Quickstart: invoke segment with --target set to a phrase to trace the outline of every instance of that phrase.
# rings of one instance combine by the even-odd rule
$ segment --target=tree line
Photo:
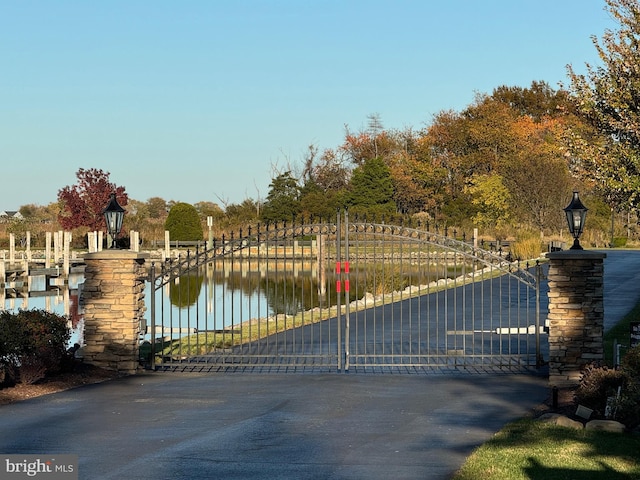
[[[587,229],[597,247],[612,239],[612,218],[617,236],[635,234],[640,187],[640,48],[640,5],[638,0],[606,0],[606,7],[620,28],[592,40],[603,65],[596,67],[587,65],[587,74],[581,75],[568,65],[569,84],[555,89],[543,81],[534,81],[529,87],[499,86],[490,93],[477,94],[473,102],[461,111],[439,111],[424,128],[386,129],[379,114],[369,115],[366,127],[354,132],[346,125],[342,144],[322,150],[311,144],[300,162],[274,172],[266,199],[246,199],[240,203],[220,205],[209,199],[192,205],[206,233],[206,217],[213,217],[216,237],[250,224],[333,219],[339,209],[349,209],[350,215],[388,222],[410,219],[432,228],[456,228],[463,232],[477,228],[495,237],[505,237],[526,231],[552,237],[566,230],[562,209],[570,200],[572,190],[578,190],[590,210]],[[77,184],[61,188],[56,202],[44,208],[29,204],[19,209],[27,220],[44,219],[58,223],[65,229],[102,229],[101,209],[106,205],[109,193],[116,192],[119,201],[127,210],[124,228],[139,230],[144,238],[161,239],[170,210],[180,202],[154,197],[144,201],[129,199],[124,188],[110,182],[108,173],[98,169],[78,170]]]

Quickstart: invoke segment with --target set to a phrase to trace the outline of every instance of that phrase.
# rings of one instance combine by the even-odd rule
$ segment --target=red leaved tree
[[[62,227],[66,230],[71,230],[75,228],[84,226],[96,231],[105,229],[105,220],[102,212],[107,205],[111,193],[116,193],[116,198],[119,204],[124,207],[129,201],[124,187],[118,187],[109,181],[109,172],[94,168],[86,169],[80,168],[76,174],[78,181],[76,185],[66,186],[58,191],[58,197],[61,207],[58,219]]]

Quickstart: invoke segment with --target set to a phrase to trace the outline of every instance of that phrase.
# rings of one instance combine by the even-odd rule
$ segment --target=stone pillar
[[[139,356],[140,324],[145,311],[144,294],[147,273],[144,264],[148,254],[115,249],[86,254],[85,259],[85,279],[82,293],[84,305],[84,338],[83,355],[86,363],[128,374],[133,374],[138,370]]]
[[[550,384],[560,387],[569,387],[578,385],[583,368],[591,362],[604,360],[603,337],[604,315],[603,278],[605,253],[581,250],[566,250],[547,254],[550,264],[548,276],[549,290],[549,376]]]

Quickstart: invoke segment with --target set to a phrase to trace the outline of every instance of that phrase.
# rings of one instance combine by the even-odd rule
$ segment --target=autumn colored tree
[[[498,174],[481,174],[474,177],[467,188],[472,197],[472,203],[477,207],[477,211],[473,217],[473,221],[477,226],[485,228],[490,227],[494,228],[509,225],[512,220],[511,194],[505,184],[504,178]]]
[[[515,143],[517,148],[510,161],[500,169],[511,196],[515,215],[540,231],[551,228],[560,228],[564,223],[564,218],[559,206],[564,204],[568,195],[571,191],[573,183],[561,143],[561,125],[559,120],[547,118],[536,123],[531,116],[522,116],[513,124],[513,129],[516,134]]]
[[[345,138],[343,144],[338,148],[339,156],[345,158],[355,166],[361,166],[365,161],[377,158],[388,159],[398,148],[395,135],[391,132],[383,129],[382,122],[378,114],[372,114],[368,116],[368,127],[366,131],[352,132],[348,127],[345,127]]]
[[[219,223],[224,216],[224,212],[216,203],[208,201],[200,201],[193,205],[197,211],[200,217],[201,221],[206,221],[207,217],[212,217],[215,223]]]
[[[564,89],[555,90],[549,86],[549,84],[543,81],[533,81],[530,87],[526,88],[515,86],[502,86],[495,88],[490,98],[499,101],[507,105],[520,116],[529,116],[534,122],[539,122],[546,118],[563,117],[572,106],[569,97],[569,93]]]
[[[165,218],[168,212],[167,202],[163,198],[159,197],[151,197],[146,201],[149,218],[154,219],[161,219]]]
[[[118,203],[124,207],[128,202],[128,196],[125,191],[125,187],[117,186],[109,180],[109,172],[94,168],[86,169],[81,168],[76,172],[77,184],[64,187],[58,191],[58,200],[61,207],[58,217],[60,225],[68,231],[80,227],[87,227],[91,230],[101,230],[105,228],[103,212],[108,203],[110,194],[115,192]]]
[[[334,150],[326,149],[316,162],[310,166],[310,171],[308,180],[310,180],[321,189],[325,193],[330,191],[337,192],[345,189],[348,184],[351,171],[345,164],[345,162]]]
[[[228,234],[229,233],[253,224],[258,223],[261,208],[261,204],[259,201],[248,198],[239,203],[236,203],[226,206],[225,213],[220,225],[214,223],[214,228],[216,228],[218,232],[222,231]]]
[[[606,30],[600,40],[593,35],[592,40],[603,66],[595,67],[587,64],[587,75],[577,74],[571,65],[567,67],[571,83],[570,91],[575,98],[578,113],[590,128],[572,129],[567,136],[567,145],[572,155],[573,167],[585,178],[593,182],[604,195],[611,207],[627,207],[636,210],[640,205],[640,111],[639,107],[640,90],[640,4],[637,0],[606,0],[606,9],[618,24],[618,30]]]

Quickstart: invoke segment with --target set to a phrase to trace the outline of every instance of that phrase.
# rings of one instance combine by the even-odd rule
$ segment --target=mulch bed
[[[14,386],[3,388],[0,389],[0,405],[10,404],[19,401],[37,397],[66,390],[80,386],[97,383],[120,377],[121,375],[116,372],[81,363],[75,366],[73,371],[61,373],[46,377],[33,384],[24,384],[20,383]]]

